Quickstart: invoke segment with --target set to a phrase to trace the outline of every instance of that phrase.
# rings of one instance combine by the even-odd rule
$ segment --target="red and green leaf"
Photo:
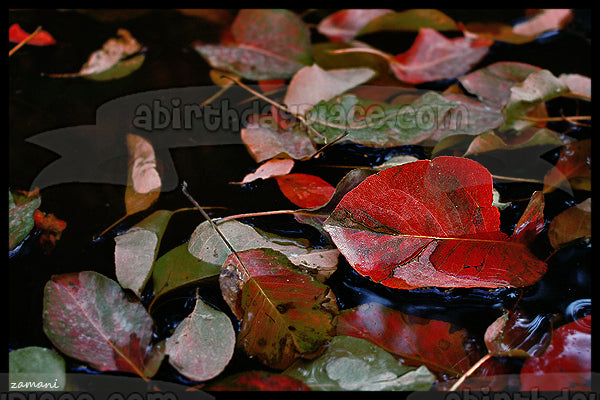
[[[493,204],[493,181],[489,171],[474,161],[456,157],[438,157],[431,161],[424,160],[386,169],[366,179],[342,199],[324,226],[341,252],[356,271],[374,281],[393,288],[409,289],[432,286],[449,287],[518,287],[531,285],[540,279],[546,271],[546,264],[531,253],[526,244],[511,238],[499,230],[500,222],[498,209]]]
[[[153,331],[153,320],[140,302],[130,300],[118,284],[112,280],[91,270],[78,273],[71,273],[55,276],[45,285],[43,315],[43,328],[45,333],[57,349],[68,356],[87,363],[94,368],[101,371],[118,371],[138,374],[144,378],[149,377],[156,371],[160,358],[155,356],[161,351],[161,346],[151,346]]]

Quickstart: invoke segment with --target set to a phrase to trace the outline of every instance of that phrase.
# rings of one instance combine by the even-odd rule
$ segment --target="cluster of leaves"
[[[590,79],[579,75],[554,76],[551,71],[527,64],[501,61],[472,71],[496,40],[521,44],[568,22],[570,14],[545,11],[516,27],[457,23],[437,10],[342,10],[324,19],[316,29],[330,41],[312,44],[309,27],[291,10],[240,10],[218,44],[195,43],[194,48],[217,72],[272,104],[270,115],[253,115],[241,132],[242,140],[259,167],[239,183],[274,178],[284,196],[301,209],[279,211],[293,214],[297,221],[317,228],[329,245],[315,249],[305,240],[277,236],[231,218],[201,223],[185,243],[158,257],[161,240],[175,211],[158,210],[115,238],[115,281],[93,271],[56,275],[45,285],[43,318],[45,334],[59,351],[100,371],[119,371],[150,379],[168,356],[168,363],[188,380],[206,383],[206,390],[409,390],[450,389],[455,378],[479,375],[469,385],[503,388],[495,378],[506,371],[493,357],[526,357],[521,373],[522,388],[565,388],[590,389],[590,315],[558,328],[509,309],[485,333],[486,352],[472,345],[468,331],[447,322],[414,317],[374,302],[342,310],[326,281],[337,268],[340,253],[358,273],[396,291],[427,287],[470,288],[526,287],[540,280],[548,267],[529,247],[548,224],[544,216],[544,196],[555,190],[590,190],[590,140],[575,140],[545,127],[547,102],[562,96],[591,102]],[[561,147],[559,160],[548,168],[538,190],[531,194],[528,206],[510,235],[500,230],[500,202],[494,198],[494,176],[473,157],[498,150],[520,149],[543,145]],[[335,187],[316,176],[291,172],[296,164],[319,156],[327,147],[343,141],[379,148],[415,144],[432,148],[429,161],[403,155],[378,166],[352,169]],[[197,296],[194,310],[162,341],[155,342],[152,308],[167,292],[217,276],[228,311],[217,310]],[[161,181],[151,143],[138,136],[128,134],[129,180],[125,195],[127,216],[148,209],[160,195]],[[84,65],[78,75],[98,80],[120,78],[138,69],[144,57],[140,44],[126,31],[119,31],[119,38],[110,41]],[[591,238],[591,197],[555,216],[546,232],[556,250],[579,238]],[[356,40],[362,34],[391,30],[418,31],[411,49],[392,56]],[[222,376],[237,347],[261,362],[266,370]],[[29,230],[32,211],[40,204],[23,205],[9,194],[9,211],[21,209],[10,244],[19,242]],[[10,353],[15,373],[24,373],[31,356],[56,359],[56,354],[34,350]],[[450,78],[459,81],[443,92],[416,90],[413,85]],[[567,373],[568,380],[558,381],[539,378],[547,372]],[[141,298],[151,284],[153,299],[146,309]],[[258,93],[242,80],[256,81],[268,92]],[[463,35],[449,40],[439,31],[461,31]],[[280,98],[267,97],[274,87],[286,89]]]

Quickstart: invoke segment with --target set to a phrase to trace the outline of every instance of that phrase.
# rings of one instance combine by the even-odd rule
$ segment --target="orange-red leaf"
[[[319,177],[306,174],[297,173],[275,177],[283,194],[293,203],[302,208],[314,208],[319,207],[327,203],[335,191],[334,187]]]
[[[45,46],[57,44],[55,40],[47,31],[42,30],[27,42],[28,45],[41,46]],[[11,25],[9,29],[9,42],[15,43],[19,43],[21,42],[31,35],[22,29],[19,24],[15,24]]]

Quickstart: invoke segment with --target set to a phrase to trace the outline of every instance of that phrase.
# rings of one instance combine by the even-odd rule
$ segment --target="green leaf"
[[[249,9],[244,9],[239,12],[230,29],[232,40],[219,45],[211,44],[200,44],[193,46],[212,67],[228,71],[247,79],[254,80],[285,79],[290,77],[302,67],[311,63],[312,59],[310,51],[310,30],[298,16],[289,10]]]
[[[41,199],[38,191],[30,192],[11,192],[9,188],[8,196],[9,208],[9,237],[8,246],[10,251],[16,248],[25,238],[34,227],[33,215],[35,211],[41,204]]]
[[[339,390],[356,391],[360,390],[369,391],[398,390],[410,391],[419,390],[429,390],[436,378],[424,365],[417,368],[402,365],[389,353],[377,346],[364,339],[348,336],[336,336],[332,340],[323,354],[314,360],[299,360],[285,370],[283,374],[302,380],[313,390],[341,391]]]
[[[373,19],[357,33],[360,35],[383,31],[417,31],[422,28],[430,28],[438,31],[457,30],[458,26],[454,20],[439,10],[431,9],[412,9],[407,11],[388,13]]]
[[[220,265],[212,264],[204,261],[190,254],[188,247],[188,241],[176,247],[157,259],[152,270],[152,276],[154,292],[155,297],[160,296],[176,288],[208,278],[219,275],[220,269]]]
[[[152,273],[152,268],[157,255],[162,237],[173,212],[165,210],[158,210],[124,233],[115,237],[115,265],[117,278],[122,287],[130,289],[134,291],[139,298],[144,288]]]
[[[9,352],[9,390],[38,391],[44,391],[65,390],[66,381],[65,362],[63,358],[56,351],[41,347],[30,346]]]
[[[319,103],[308,112],[306,117],[313,127],[330,142],[348,129],[349,133],[343,140],[374,147],[387,147],[418,143],[430,137],[442,124],[446,113],[460,104],[444,97],[430,90],[409,104],[394,105],[362,99],[352,94],[339,96],[329,101]],[[320,143],[325,141],[315,136],[314,140]]]
[[[222,372],[232,358],[236,340],[234,329],[231,321],[225,313],[214,309],[197,299],[194,311],[178,325],[172,336],[167,340],[165,353],[169,356],[169,363],[178,371],[187,378],[198,381],[204,381],[213,378]]]

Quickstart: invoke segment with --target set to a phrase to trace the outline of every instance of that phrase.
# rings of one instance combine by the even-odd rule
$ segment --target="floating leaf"
[[[306,133],[298,129],[296,124],[290,129],[283,132],[278,131],[275,124],[268,124],[262,122],[258,123],[251,123],[241,129],[241,138],[253,159],[257,162],[261,162],[276,157],[287,157],[298,160],[303,160],[308,159],[316,153],[316,148]]]
[[[555,30],[559,30],[563,28],[572,20],[573,16],[572,11],[568,9],[542,9],[538,14],[527,20],[514,26],[513,32],[520,35],[536,37],[548,31]]]
[[[294,160],[292,159],[282,158],[284,159],[273,159],[269,160],[260,166],[252,173],[246,175],[243,179],[241,183],[249,183],[259,179],[268,179],[274,177],[288,174],[294,166]]]
[[[517,310],[511,312],[507,312],[500,317],[489,326],[485,333],[484,339],[489,353],[495,356],[524,357],[536,357],[542,355],[546,350],[550,343],[552,336],[552,325],[550,319],[544,315],[537,315],[531,319],[521,311]]]
[[[545,226],[545,220],[543,212],[545,205],[545,200],[543,192],[539,191],[535,191],[532,195],[528,204],[521,217],[515,227],[511,240],[528,245],[532,243],[540,232],[541,233]]]
[[[548,193],[553,191],[558,188],[571,192],[572,189],[581,190],[591,190],[591,139],[585,139],[564,145],[561,149],[559,159],[556,164],[544,177],[544,193]]]
[[[186,242],[176,247],[157,259],[152,270],[153,290],[156,298],[176,288],[218,275],[220,271],[220,266],[207,263],[193,256],[188,249],[188,243]]]
[[[41,231],[41,234],[39,240],[42,247],[47,254],[55,247],[56,243],[61,237],[63,232],[67,225],[66,222],[59,219],[52,214],[47,214],[37,209],[34,213],[33,217],[36,228]]]
[[[324,70],[316,64],[310,66],[304,67],[297,72],[291,80],[289,85],[283,102],[291,112],[303,115],[315,105],[321,101],[326,101],[345,92],[350,89],[367,81],[375,75],[375,71],[368,68],[348,68]]]
[[[569,88],[570,92],[567,96],[573,96],[577,98],[582,98],[591,101],[591,78],[578,74],[566,74],[562,73],[564,74],[559,75],[558,79]]]
[[[571,242],[577,239],[584,238],[591,238],[591,197],[582,202],[565,210],[555,217],[550,224],[548,235],[551,244],[553,248],[558,249]]]
[[[41,30],[32,38],[26,43],[27,45],[40,46],[47,46],[56,44],[56,40],[53,38],[51,34],[44,30]],[[15,23],[9,27],[9,42],[16,43],[20,43],[31,35],[22,29],[19,24]]]
[[[158,252],[162,236],[173,213],[166,210],[158,210],[124,233],[115,237],[115,266],[117,279],[123,288],[127,288],[133,290],[139,298],[144,288],[152,273],[152,268]]]
[[[146,139],[140,136],[132,134],[126,134],[129,161],[128,176],[128,181],[125,193],[126,214],[130,215],[146,209],[156,202],[160,194],[162,182],[157,169],[155,153],[152,144]]]
[[[352,39],[357,35],[360,30],[372,20],[378,17],[389,13],[393,13],[393,10],[387,9],[345,9],[333,13],[321,20],[317,27],[318,32],[325,36],[332,41],[347,41]]]
[[[502,107],[510,100],[511,88],[515,85],[523,82],[531,73],[541,71],[539,67],[524,63],[507,61],[505,62],[497,62],[458,78],[462,86],[469,92],[475,95],[482,101],[498,108]]]
[[[521,44],[530,42],[535,40],[535,36],[528,36],[515,33],[512,25],[493,22],[470,22],[466,24],[459,24],[459,27],[465,36],[466,37],[474,39],[485,39],[510,43],[513,44]]]
[[[10,351],[8,356],[9,360],[9,390],[32,391],[42,391],[65,390],[66,381],[65,362],[62,356],[53,350],[41,347],[31,346]]]
[[[233,356],[236,338],[232,323],[227,315],[207,305],[198,298],[193,312],[178,325],[172,336],[167,339],[165,353],[169,358],[169,363],[178,371],[187,378],[198,381],[205,381],[213,378],[222,372]]]
[[[209,44],[198,44],[193,47],[199,52],[212,67],[232,72],[244,78],[254,80],[286,79],[290,77],[297,71],[312,61],[310,50],[310,32],[302,20],[295,14],[288,10],[250,9],[241,9],[230,28],[230,37],[227,42],[219,45]]]
[[[46,335],[57,349],[68,356],[87,363],[94,368],[101,371],[117,371],[134,373],[142,377],[152,377],[160,363],[161,346],[150,346],[153,334],[153,320],[140,302],[130,300],[116,282],[93,271],[78,272],[53,276],[44,288],[43,328]]]
[[[349,336],[335,336],[329,344],[326,351],[313,361],[298,361],[283,372],[285,374],[303,381],[313,390],[337,391],[344,390],[358,391],[409,390],[428,390],[436,379],[423,365],[417,369],[405,366],[397,362],[393,356],[377,346],[363,339]]]
[[[346,131],[350,133],[341,140],[376,147],[387,147],[418,143],[430,137],[441,126],[447,113],[461,104],[450,100],[432,91],[428,91],[410,104],[389,104],[362,99],[352,94],[341,95],[327,102],[320,102],[307,113],[306,118],[317,131],[330,143]],[[323,138],[315,137],[315,141],[320,143],[324,142]]]
[[[235,374],[211,383],[202,389],[209,392],[216,391],[310,391],[311,389],[305,384],[301,380],[284,375],[271,372],[252,370]]]
[[[327,203],[335,191],[335,188],[319,177],[312,175],[297,173],[275,177],[281,191],[291,202],[300,207],[305,208],[314,208],[319,207]]]
[[[542,391],[561,391],[565,390],[574,391],[578,390],[589,391],[591,387],[591,315],[587,316],[562,326],[554,330],[552,340],[545,353],[539,357],[531,357],[526,359],[521,371],[522,390],[529,391],[537,390]]]
[[[431,371],[435,373],[457,376],[467,371],[481,356],[481,352],[474,346],[467,346],[469,339],[467,332],[448,322],[427,319],[409,315],[377,303],[367,303],[356,307],[342,311],[335,319],[336,331],[337,335],[344,335],[362,338],[403,359],[406,364],[415,366],[424,365]]]
[[[221,290],[224,298],[234,314],[242,322],[237,342],[251,356],[255,356],[268,367],[285,370],[297,357],[315,355],[332,336],[333,328],[331,321],[337,310],[335,298],[328,287],[319,282],[308,274],[300,272],[283,253],[269,249],[254,249],[237,253],[243,265],[234,254],[230,255],[224,263],[220,277]]]
[[[34,226],[34,220],[33,216],[35,211],[41,204],[41,200],[38,189],[31,192],[18,191],[12,192],[9,188],[8,195],[9,227],[9,234],[8,247],[10,251],[16,248],[27,236]]]
[[[455,21],[441,11],[433,9],[412,9],[399,12],[387,13],[372,19],[359,31],[359,35],[383,31],[418,31],[423,28],[430,28],[438,31],[453,30],[457,30],[458,27]]]
[[[528,139],[524,133],[523,135],[526,140],[518,143],[512,144],[507,143],[503,138],[492,131],[485,132],[473,138],[463,157],[470,156],[496,150],[511,150],[534,146],[548,145],[553,147],[562,146],[564,143],[556,132],[545,128],[531,128],[534,133]]]
[[[366,179],[343,198],[324,225],[338,248],[357,272],[389,287],[407,289],[432,286],[451,287],[485,287],[528,286],[539,280],[546,271],[546,264],[531,253],[525,244],[510,238],[499,230],[499,210],[493,206],[492,177],[484,167],[471,160],[455,157],[438,157],[431,161],[424,160],[386,169]]]
[[[493,41],[485,39],[476,39],[460,38],[448,39],[434,29],[426,28],[421,28],[418,35],[410,49],[404,53],[398,54],[390,60],[390,67],[397,78],[404,82],[415,84],[456,77],[469,71],[471,67],[483,59],[487,53]]]

